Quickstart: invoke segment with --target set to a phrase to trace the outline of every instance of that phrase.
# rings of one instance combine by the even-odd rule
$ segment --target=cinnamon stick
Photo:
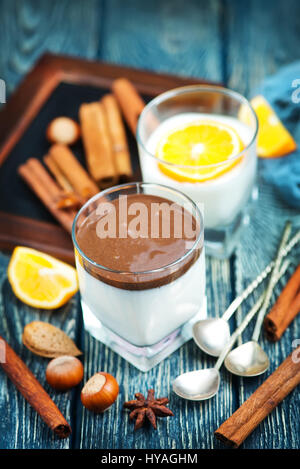
[[[73,191],[86,200],[99,192],[98,186],[92,179],[68,147],[62,144],[55,144],[51,146],[49,151],[50,157],[60,172],[70,184]]]
[[[113,148],[114,160],[117,172],[119,177],[128,177],[132,176],[132,170],[129,150],[128,147],[125,130],[117,101],[113,94],[107,94],[101,99],[106,113],[109,131],[112,143]]]
[[[300,311],[300,264],[285,286],[271,310],[266,317],[264,321],[264,328],[268,339],[272,341],[278,341],[286,329]]]
[[[58,209],[72,209],[79,210],[82,206],[84,202],[73,192],[66,192],[57,203],[56,205]]]
[[[73,221],[76,214],[76,210],[65,210],[58,207],[59,202],[65,197],[65,193],[56,183],[51,177],[40,162],[37,159],[31,158],[29,160],[18,168],[18,172],[23,179],[30,187],[37,196],[64,228],[71,234]]]
[[[107,120],[103,104],[99,102],[92,102],[94,103],[83,104],[80,106],[79,115],[81,125],[82,137],[85,150],[88,169],[90,174],[100,187],[107,187],[113,185],[118,179],[114,160],[112,143],[109,132]]]
[[[0,364],[7,375],[24,397],[41,417],[51,430],[52,430],[61,438],[65,438],[69,436],[71,432],[70,426],[56,405],[26,365],[7,343],[4,339],[0,337],[0,340],[4,348],[3,359],[1,359]]]
[[[68,180],[61,171],[50,154],[46,154],[43,159],[45,164],[61,188],[70,193],[73,189],[71,185]]]
[[[144,101],[138,93],[133,85],[129,80],[124,78],[121,78],[114,81],[112,85],[112,89],[115,96],[120,106],[125,119],[133,134],[136,135],[137,123],[140,115],[145,105]]]
[[[253,394],[246,400],[243,405],[215,431],[215,436],[225,443],[233,447],[238,447],[261,422],[300,382],[300,360],[299,356],[300,350],[300,346],[292,352],[283,362]]]

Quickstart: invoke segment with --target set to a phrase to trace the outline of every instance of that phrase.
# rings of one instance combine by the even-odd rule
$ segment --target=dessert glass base
[[[205,228],[205,250],[206,254],[222,260],[230,257],[236,247],[242,228],[250,223],[251,215],[253,209],[256,201],[258,200],[258,189],[256,185],[252,191],[250,200],[240,213],[236,216],[232,223],[223,227],[219,227],[218,229]]]
[[[140,347],[132,344],[122,338],[103,325],[99,319],[95,316],[82,299],[81,302],[85,329],[95,338],[109,347],[141,371],[145,372],[151,369],[167,357],[185,343],[192,338],[192,326],[198,320],[207,318],[206,298],[205,296],[201,309],[194,317],[163,339],[157,343],[149,346]]]

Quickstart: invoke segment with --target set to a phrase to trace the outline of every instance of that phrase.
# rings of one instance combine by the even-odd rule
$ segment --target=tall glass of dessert
[[[256,115],[247,99],[238,93],[221,87],[201,85],[193,85],[172,90],[158,96],[145,107],[139,119],[137,136],[143,180],[171,186],[185,193],[197,203],[202,203],[204,217],[206,253],[221,258],[229,257],[237,242],[242,226],[249,222],[251,201],[257,198],[256,177],[257,156],[256,151],[256,140],[258,125]]]
[[[74,220],[72,237],[74,245],[85,328],[96,338],[106,344],[142,371],[147,371],[192,337],[192,325],[196,321],[206,316],[205,281],[204,229],[202,215],[198,207],[189,197],[175,189],[156,184],[143,182],[125,184],[108,189],[96,195],[83,206]]]

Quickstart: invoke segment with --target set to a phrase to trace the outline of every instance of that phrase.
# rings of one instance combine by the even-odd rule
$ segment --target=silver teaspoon
[[[221,318],[210,318],[198,321],[193,326],[193,338],[198,347],[206,353],[212,356],[219,356],[230,338],[230,330],[228,321],[236,310],[242,303],[261,283],[271,272],[275,265],[275,260],[273,260],[230,305],[224,313]],[[286,256],[300,240],[300,230],[282,250],[282,258]]]
[[[238,328],[237,328],[224,348],[213,368],[198,370],[182,374],[175,379],[172,384],[173,390],[178,396],[186,399],[199,401],[208,399],[214,396],[218,392],[220,384],[220,373],[219,371],[227,355],[233,346],[239,336],[244,330],[255,315],[263,303],[265,295],[264,292],[246,316]],[[282,267],[275,281],[277,282],[287,269],[290,263],[289,261],[286,261]]]
[[[223,350],[213,368],[199,370],[185,373],[177,377],[173,382],[173,391],[179,396],[186,399],[199,401],[208,399],[214,396],[218,392],[220,384],[220,374],[219,370],[221,367],[226,356],[231,349],[238,337],[243,331],[259,309],[263,300],[263,295],[247,315],[241,324],[232,335],[229,341]]]
[[[269,360],[267,355],[258,342],[262,324],[271,299],[272,292],[278,276],[279,269],[283,256],[282,252],[291,230],[291,224],[287,222],[284,231],[275,262],[274,268],[269,281],[261,308],[258,315],[251,341],[241,345],[230,352],[226,358],[225,363],[226,368],[232,373],[241,376],[250,377],[259,375],[265,372],[269,367]]]

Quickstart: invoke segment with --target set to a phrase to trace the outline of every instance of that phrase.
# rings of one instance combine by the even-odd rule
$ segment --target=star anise
[[[148,391],[147,400],[142,393],[135,393],[136,400],[127,401],[122,406],[131,410],[129,416],[131,420],[135,418],[136,419],[135,426],[135,430],[136,430],[142,427],[147,417],[154,429],[157,429],[156,422],[156,416],[161,417],[166,417],[174,415],[172,411],[165,405],[169,403],[169,399],[165,397],[160,399],[155,398],[155,392],[153,388]]]

